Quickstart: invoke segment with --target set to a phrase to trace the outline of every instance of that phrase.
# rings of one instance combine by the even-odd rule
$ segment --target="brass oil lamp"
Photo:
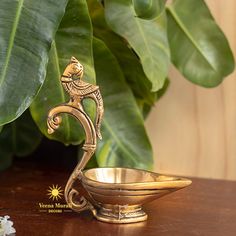
[[[73,211],[80,212],[88,209],[91,210],[95,218],[103,222],[116,223],[128,223],[144,221],[147,219],[147,215],[142,209],[142,205],[148,202],[185,187],[191,184],[191,180],[185,178],[163,175],[143,170],[119,167],[109,168],[95,168],[84,171],[84,168],[96,150],[97,138],[102,139],[100,128],[104,111],[102,97],[98,86],[90,84],[82,80],[83,74],[83,67],[75,57],[72,57],[70,62],[67,66],[61,78],[62,87],[69,93],[70,97],[69,102],[56,106],[49,111],[47,122],[48,128],[48,133],[51,134],[58,128],[62,120],[60,114],[66,113],[76,118],[82,126],[85,132],[85,141],[83,145],[83,155],[80,161],[77,165],[69,178],[64,191],[66,201]],[[87,98],[93,99],[97,105],[95,125],[86,113],[83,106],[82,101]],[[89,197],[82,196],[75,187],[75,183],[79,180],[87,192]]]

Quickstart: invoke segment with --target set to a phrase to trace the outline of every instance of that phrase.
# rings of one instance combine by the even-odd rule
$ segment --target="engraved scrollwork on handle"
[[[102,139],[100,129],[104,111],[102,97],[98,86],[88,83],[82,80],[83,72],[83,67],[75,57],[72,57],[70,62],[67,66],[61,78],[61,82],[65,90],[69,93],[70,97],[69,102],[55,107],[50,110],[48,116],[47,123],[48,129],[48,133],[51,134],[57,129],[58,129],[62,121],[61,114],[64,113],[70,114],[78,120],[84,129],[85,133],[85,141],[82,148],[83,150],[83,155],[80,162],[77,165],[69,178],[64,191],[66,201],[71,208],[76,211],[79,212],[83,210],[88,209],[95,211],[92,205],[82,196],[81,197],[79,193],[73,186],[75,181],[81,178],[81,171],[85,166],[94,153],[96,149],[96,138]],[[82,101],[86,98],[90,98],[94,100],[96,104],[96,115],[95,126],[90,118],[86,113],[83,107]]]

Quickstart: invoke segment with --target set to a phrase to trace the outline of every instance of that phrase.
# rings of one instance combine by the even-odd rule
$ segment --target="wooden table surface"
[[[48,204],[56,203],[47,197],[47,191],[50,186],[58,184],[64,188],[69,172],[60,170],[48,169],[42,166],[24,164],[20,164],[12,167],[6,171],[0,173],[0,216],[9,215],[13,221],[17,232],[16,236],[72,236],[76,235],[83,236],[96,235],[109,236],[122,235],[135,236],[139,235],[178,236],[193,235],[197,236],[201,235],[208,236],[236,236],[236,182],[201,179],[193,179],[193,184],[189,187],[176,192],[150,203],[145,206],[145,210],[149,217],[148,221],[140,223],[122,225],[118,225],[99,222],[93,218],[89,212],[84,212],[79,214],[65,210],[60,213],[56,213],[40,212],[39,203]],[[62,199],[57,202],[64,203]]]

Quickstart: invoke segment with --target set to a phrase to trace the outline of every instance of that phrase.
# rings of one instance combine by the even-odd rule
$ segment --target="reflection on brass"
[[[74,211],[79,212],[87,209],[91,210],[93,214],[98,220],[111,223],[130,223],[143,221],[147,219],[147,215],[142,209],[142,205],[147,202],[151,201],[172,192],[185,187],[191,184],[191,180],[184,178],[162,175],[147,171],[128,168],[96,168],[88,170],[83,170],[85,166],[96,150],[97,138],[102,139],[100,131],[101,123],[104,111],[103,106],[103,102],[99,87],[88,83],[82,80],[83,72],[83,67],[76,58],[72,57],[70,62],[67,66],[61,78],[61,82],[65,90],[69,93],[70,97],[69,102],[55,107],[49,111],[47,122],[48,128],[48,133],[51,134],[58,128],[62,120],[60,114],[66,113],[76,118],[80,123],[84,129],[85,133],[85,141],[83,145],[83,155],[81,159],[70,176],[65,188],[65,198],[68,204]],[[97,109],[95,124],[94,124],[84,110],[82,100],[89,97],[95,101]],[[89,199],[87,199],[78,192],[74,187],[77,180],[81,182],[85,189],[88,193]]]

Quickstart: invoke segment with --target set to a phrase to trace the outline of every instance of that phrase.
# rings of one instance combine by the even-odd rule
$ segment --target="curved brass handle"
[[[81,178],[81,172],[85,166],[96,150],[97,138],[102,138],[100,131],[101,123],[104,111],[103,102],[100,91],[98,86],[93,85],[83,81],[82,79],[83,73],[83,67],[75,57],[72,57],[70,62],[67,66],[61,78],[61,81],[64,88],[69,94],[70,98],[69,102],[55,107],[50,110],[48,116],[47,123],[48,129],[48,133],[51,134],[58,128],[62,120],[60,114],[65,113],[70,114],[78,120],[84,129],[85,133],[85,141],[82,148],[84,152],[80,162],[77,165],[69,178],[65,188],[65,192],[64,193],[66,201],[71,208],[76,211],[79,212],[83,210],[88,209],[92,210],[95,215],[95,210],[91,204],[82,196],[79,197],[79,193],[73,186],[76,180]],[[86,113],[83,108],[82,100],[86,98],[92,98],[95,102],[97,106],[96,120],[94,125],[90,118]]]

